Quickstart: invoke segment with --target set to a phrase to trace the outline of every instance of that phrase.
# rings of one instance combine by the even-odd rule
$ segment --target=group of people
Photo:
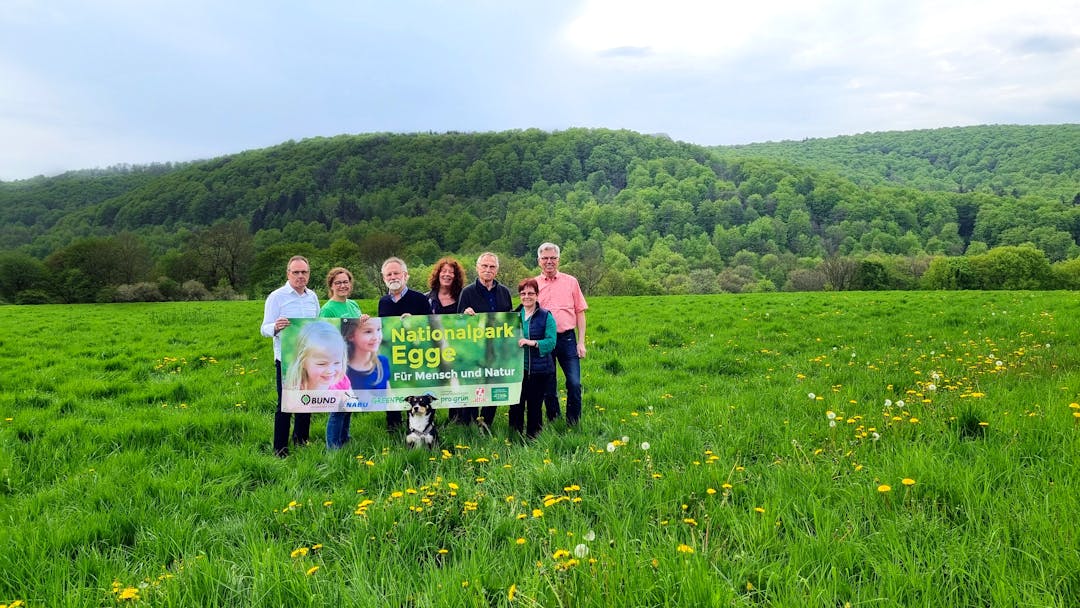
[[[465,268],[453,257],[443,257],[432,267],[426,294],[408,288],[409,273],[405,261],[395,256],[383,261],[381,275],[388,292],[378,302],[377,317],[362,313],[359,305],[349,298],[353,289],[353,275],[344,267],[334,267],[326,276],[329,299],[320,308],[317,294],[308,287],[311,266],[304,256],[294,256],[287,263],[287,283],[266,297],[261,334],[273,338],[278,402],[274,425],[273,451],[280,457],[288,456],[290,423],[294,446],[309,443],[310,414],[282,412],[282,357],[280,332],[289,325],[289,318],[342,318],[340,336],[344,338],[345,352],[329,352],[333,347],[319,347],[316,328],[299,338],[317,345],[304,351],[313,353],[291,366],[283,385],[290,388],[375,389],[388,387],[390,361],[378,353],[382,338],[381,317],[417,315],[517,312],[519,316],[524,375],[519,403],[509,406],[509,428],[533,439],[540,433],[545,416],[550,421],[560,416],[555,363],[564,374],[567,396],[565,418],[571,427],[579,422],[582,405],[580,359],[586,356],[585,336],[587,303],[575,277],[559,271],[560,248],[550,241],[539,246],[536,256],[541,272],[537,277],[524,279],[516,286],[520,304],[515,310],[510,290],[498,281],[499,260],[496,254],[486,251],[477,258],[475,282],[466,285]],[[449,420],[491,428],[495,420],[496,406],[450,408]],[[329,449],[341,448],[349,439],[351,412],[331,412],[327,423],[326,444]],[[387,429],[393,432],[403,427],[402,412],[390,409],[386,413]]]

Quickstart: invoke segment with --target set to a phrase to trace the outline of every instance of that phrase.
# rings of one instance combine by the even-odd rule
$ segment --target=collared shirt
[[[560,333],[577,328],[577,314],[586,310],[588,306],[576,278],[568,274],[558,272],[550,278],[543,274],[536,277],[539,288],[538,299],[539,305],[550,312],[555,317],[557,330]]]
[[[298,293],[287,283],[273,292],[267,297],[264,307],[264,315],[261,327],[261,335],[268,337],[272,337],[275,360],[281,361],[281,346],[280,331],[275,335],[275,323],[278,318],[310,318],[318,316],[320,309],[317,295],[313,290],[307,289],[302,293]]]

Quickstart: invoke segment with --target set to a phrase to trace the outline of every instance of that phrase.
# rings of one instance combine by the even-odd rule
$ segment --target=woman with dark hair
[[[555,369],[552,353],[557,340],[554,316],[537,304],[539,286],[535,278],[526,278],[519,283],[518,290],[521,304],[517,309],[522,331],[518,344],[524,350],[524,375],[519,403],[509,406],[509,427],[520,433],[524,431],[528,439],[536,438],[542,428],[543,416],[543,402],[547,384]],[[528,421],[525,425],[526,413]]]
[[[444,257],[433,266],[428,283],[430,291],[427,296],[431,304],[432,314],[450,314],[457,313],[458,300],[465,283],[465,271],[463,266],[455,259],[451,257]]]

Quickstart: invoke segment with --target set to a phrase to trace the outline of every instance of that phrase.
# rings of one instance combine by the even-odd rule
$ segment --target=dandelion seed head
[[[616,446],[613,442],[609,442],[606,447],[606,449],[610,454],[610,452],[614,452],[616,448]]]
[[[583,558],[587,556],[589,552],[588,546],[582,543],[577,545],[574,550],[575,557],[579,558]]]
[[[808,392],[808,397],[810,400],[814,400],[816,397],[815,393],[811,392],[809,394]]]
[[[642,442],[640,446],[642,450],[646,451],[650,449],[651,446],[650,446],[649,442]]]

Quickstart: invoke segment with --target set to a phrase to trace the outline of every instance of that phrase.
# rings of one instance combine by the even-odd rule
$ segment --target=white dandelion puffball
[[[651,447],[649,443],[650,442],[641,442],[640,446],[642,450],[646,451]]]
[[[811,392],[809,393],[808,394],[808,398],[811,400],[817,399],[815,393]]]
[[[583,558],[588,555],[589,549],[587,545],[583,544],[579,544],[574,548],[574,553],[575,557],[579,558]]]
[[[613,442],[609,442],[606,447],[607,451],[610,452],[614,452],[616,448],[615,444]]]

